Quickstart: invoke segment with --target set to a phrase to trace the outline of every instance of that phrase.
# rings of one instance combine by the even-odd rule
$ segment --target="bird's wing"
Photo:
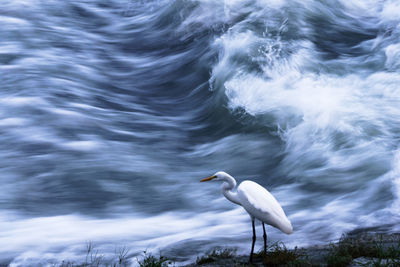
[[[292,227],[290,222],[286,216],[281,206],[275,198],[265,188],[254,182],[250,181],[243,181],[239,186],[237,191],[242,205],[250,215],[260,220],[281,230],[286,233],[292,233]]]

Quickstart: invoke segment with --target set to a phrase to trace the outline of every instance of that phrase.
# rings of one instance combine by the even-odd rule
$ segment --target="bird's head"
[[[213,175],[208,177],[201,180],[200,182],[204,182],[213,180],[217,181],[224,180],[228,177],[230,177],[230,175],[225,172],[221,171],[220,171],[218,172],[217,172]]]

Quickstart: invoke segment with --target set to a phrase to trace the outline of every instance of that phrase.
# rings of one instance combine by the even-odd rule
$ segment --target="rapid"
[[[266,187],[280,202],[293,225],[294,233],[288,236],[271,227],[267,229],[271,242],[281,240],[290,247],[325,243],[339,238],[343,233],[369,227],[385,232],[399,231],[400,203],[400,2],[392,0],[331,0],[230,0],[153,0],[149,1],[107,0],[58,1],[52,0],[0,1],[0,185],[0,263],[12,266],[42,266],[66,260],[83,261],[87,242],[92,242],[105,258],[111,257],[119,247],[127,247],[134,266],[136,257],[144,250],[174,257],[178,263],[188,262],[215,246],[236,246],[240,253],[249,253],[252,226],[245,211],[226,200],[215,183],[200,184],[199,180],[220,170],[227,171],[239,181],[251,179]]]

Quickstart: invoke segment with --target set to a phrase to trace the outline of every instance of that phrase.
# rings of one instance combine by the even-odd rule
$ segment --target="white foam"
[[[398,150],[394,152],[393,163],[393,171],[390,173],[390,177],[393,181],[393,185],[394,185],[392,189],[394,195],[395,195],[396,199],[392,204],[390,208],[391,211],[393,211],[393,216],[397,217],[398,220],[400,217],[400,151]]]
[[[0,122],[0,127],[7,127],[14,126],[12,127],[19,126],[23,126],[27,124],[27,121],[25,119],[21,118],[7,118],[5,119],[1,119]]]
[[[98,150],[102,145],[98,142],[91,140],[79,140],[81,141],[76,141],[66,142],[60,145],[63,147],[69,149],[80,151],[87,151]]]
[[[66,260],[83,262],[85,255],[84,251],[88,241],[93,242],[100,253],[109,258],[114,256],[115,249],[125,246],[130,250],[130,254],[140,254],[144,249],[157,254],[160,249],[164,249],[169,246],[187,240],[201,240],[210,236],[219,237],[225,237],[231,235],[239,235],[248,231],[250,219],[240,208],[228,212],[195,214],[189,213],[166,213],[151,217],[143,217],[139,215],[106,219],[98,219],[76,215],[54,216],[56,217],[23,218],[10,214],[2,214],[0,221],[0,227],[2,231],[0,235],[0,244],[9,244],[0,248],[0,255],[13,255],[17,254],[10,266],[17,266],[28,263],[32,266],[41,263],[44,258],[48,264],[51,260],[61,261]]]
[[[16,96],[18,97],[6,97],[1,99],[0,102],[1,103],[5,105],[15,106],[32,105],[46,105],[46,102],[42,99],[39,97],[20,97]]]
[[[400,44],[392,44],[388,46],[387,46],[385,50],[386,60],[385,67],[392,71],[399,71],[400,69]]]
[[[289,217],[294,221],[294,234],[291,238],[312,243],[338,238],[344,232],[357,228],[382,224],[382,217],[386,223],[395,223],[399,209],[398,200],[380,199],[383,194],[390,194],[392,189],[395,196],[399,195],[398,176],[393,170],[396,157],[400,111],[398,107],[400,102],[399,46],[398,41],[399,27],[398,14],[394,15],[398,7],[397,1],[386,1],[378,3],[374,1],[335,1],[339,9],[334,9],[332,3],[327,5],[314,1],[276,1],[280,9],[273,10],[274,6],[266,4],[239,23],[235,24],[222,36],[215,43],[219,53],[219,60],[212,70],[211,89],[226,95],[231,111],[244,110],[280,136],[286,147],[280,170],[294,181],[289,193],[280,187],[276,193],[287,205]],[[309,17],[328,16],[326,27],[336,28],[345,25],[355,28],[355,32],[373,28],[375,24],[386,27],[391,34],[380,34],[374,39],[361,41],[356,47],[365,51],[365,55],[340,55],[333,59],[327,59],[316,38],[324,38],[315,32],[316,26],[310,24]],[[258,24],[257,30],[247,26]],[[293,30],[299,35],[293,38]],[[260,25],[266,26],[264,32]],[[372,203],[375,198],[380,200]]]
[[[11,24],[7,26],[10,27],[11,25],[15,25],[19,27],[24,26],[26,26],[30,24],[28,21],[21,19],[13,17],[5,16],[0,16],[0,22],[4,25]]]
[[[382,11],[380,12],[381,18],[384,21],[389,21],[399,23],[400,21],[400,4],[398,1],[394,0],[387,0],[389,1],[384,1]]]

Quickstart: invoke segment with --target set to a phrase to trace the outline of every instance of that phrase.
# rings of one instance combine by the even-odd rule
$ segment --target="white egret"
[[[199,182],[203,182],[213,180],[223,181],[222,190],[223,195],[229,200],[234,203],[242,206],[250,215],[252,222],[253,235],[252,246],[250,256],[250,262],[252,262],[252,258],[256,237],[255,227],[254,223],[256,218],[262,222],[264,242],[264,253],[266,253],[267,236],[264,223],[277,228],[287,234],[291,234],[293,230],[291,223],[286,216],[281,206],[269,191],[257,183],[248,180],[244,181],[234,190],[237,183],[235,179],[227,173],[220,171],[209,177],[203,179]]]

